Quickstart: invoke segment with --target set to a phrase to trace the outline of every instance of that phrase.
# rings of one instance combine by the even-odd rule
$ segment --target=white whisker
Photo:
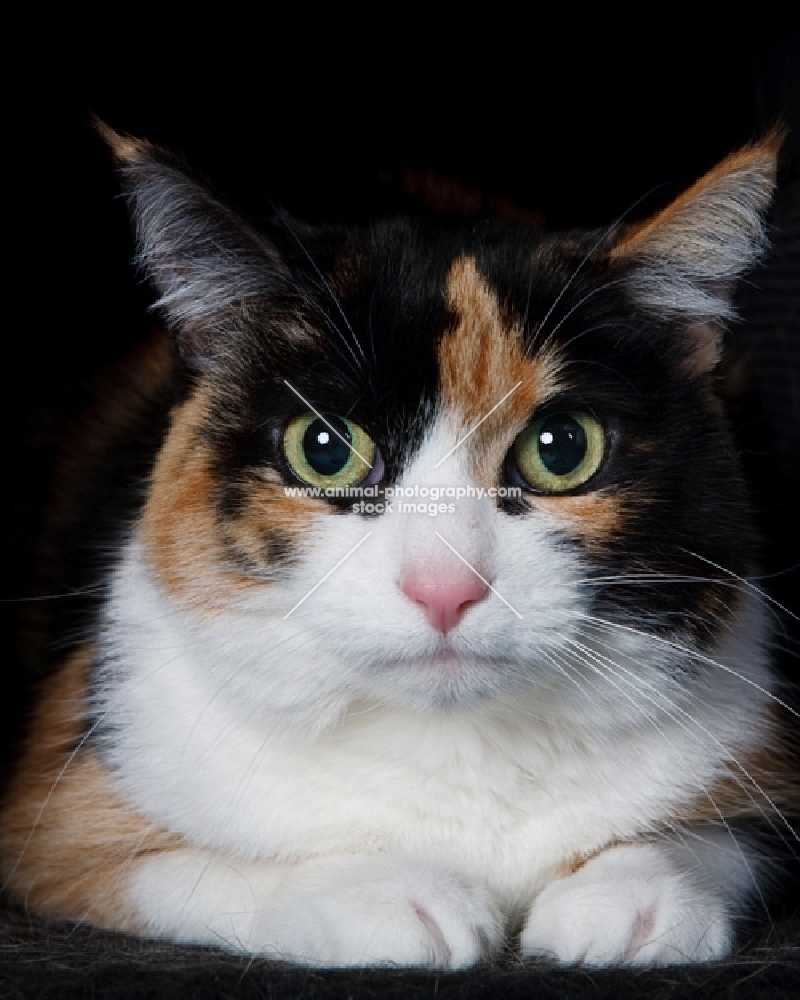
[[[315,272],[321,285],[329,296],[351,335],[353,343],[359,351],[362,361],[366,362],[366,356],[347,316],[344,311],[338,298],[327,280],[293,227],[289,222],[284,212],[278,212],[282,223],[295,241]],[[348,344],[348,348],[357,364],[360,364],[353,351]],[[347,345],[346,339],[342,334],[342,338]]]
[[[748,872],[756,893],[767,915],[769,910],[754,872],[742,850],[738,840],[733,833],[728,822],[716,803],[712,795],[704,783],[695,779],[698,789],[706,798],[733,841],[744,865]],[[624,683],[628,684],[636,693],[652,703],[659,711],[689,733],[688,727],[682,724],[667,710],[641,691],[638,685],[622,677],[606,664],[606,670],[613,673]],[[655,730],[672,746],[672,742],[664,731],[652,717],[648,716],[648,720]],[[606,676],[609,683],[633,704],[637,708],[636,701],[628,694]],[[595,669],[603,676],[602,670],[594,665],[587,659],[581,659],[590,669]],[[764,817],[768,819],[762,808],[752,799],[747,790],[742,788],[750,798],[754,805]],[[691,773],[691,766],[683,753],[676,751],[679,757],[683,758],[687,766],[688,773]],[[798,836],[782,815],[778,812],[796,838]],[[581,644],[577,643],[587,653],[593,653]],[[677,749],[673,745],[673,750]]]
[[[800,842],[800,836],[773,800],[724,743],[706,727],[665,693],[634,673],[619,662],[590,649],[576,640],[566,639],[567,643],[578,645],[585,654],[599,657],[605,662],[606,668],[613,671],[615,667],[634,680],[628,682],[641,692],[642,686],[653,692],[655,696],[668,705],[670,712],[644,694],[660,711],[664,711],[668,717],[688,733],[697,737],[681,720],[672,715],[672,710],[683,716],[706,737],[712,741],[722,752],[725,758],[738,768],[786,827],[794,838]],[[750,792],[732,771],[730,777],[746,795],[765,820],[778,832],[763,809],[755,800]],[[714,712],[714,707],[704,700],[695,698],[706,708]],[[634,658],[628,655],[629,660]]]
[[[579,299],[566,313],[549,333],[545,339],[541,344],[537,344],[537,351],[541,352],[551,343],[559,329],[569,320],[572,315],[587,302],[599,294],[610,288],[620,285],[624,283],[624,279],[613,279],[593,288]]]
[[[599,237],[592,245],[571,273],[569,277],[564,283],[556,297],[545,314],[539,325],[539,334],[543,331],[551,316],[564,296],[583,269],[593,256],[627,217],[647,198],[653,193],[652,189],[637,199],[610,224],[603,229]],[[553,330],[542,345],[537,345],[537,351],[549,343],[552,337]]]
[[[696,660],[716,667],[730,674],[753,688],[800,720],[800,713],[779,697],[761,685],[732,668],[696,650],[671,640],[619,623],[614,622],[584,613],[579,612],[578,616],[596,627],[611,630],[616,629],[638,635],[656,643],[683,653]]]
[[[687,554],[709,565],[723,573],[733,578],[744,587],[758,595],[762,599],[774,605],[794,620],[800,622],[800,617],[784,605],[773,598],[760,588],[756,587],[750,580],[737,574],[732,571],[708,558],[688,549],[682,548]]]

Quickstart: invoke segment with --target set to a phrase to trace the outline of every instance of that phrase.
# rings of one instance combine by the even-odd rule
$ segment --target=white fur
[[[311,965],[422,965],[457,968],[471,965],[498,947],[502,938],[500,918],[490,894],[445,867],[424,864],[404,857],[330,857],[282,867],[248,864],[188,850],[172,855],[157,855],[140,866],[133,887],[133,896],[152,927],[180,940],[197,941],[197,926],[203,927],[202,939],[236,950],[244,950]]]
[[[729,757],[759,743],[759,687],[771,686],[762,646],[766,630],[758,601],[742,598],[737,624],[713,655],[727,669],[630,630],[585,632],[582,561],[543,514],[509,518],[484,499],[437,517],[392,514],[376,519],[321,514],[293,576],[216,611],[193,611],[163,593],[150,567],[148,553],[134,534],[116,576],[104,632],[105,663],[96,707],[108,724],[103,750],[129,800],[154,822],[182,833],[197,849],[142,861],[131,878],[131,896],[145,927],[167,937],[268,953],[314,964],[467,966],[501,942],[501,928],[528,913],[522,941],[525,952],[549,951],[565,962],[655,962],[722,955],[730,942],[729,911],[748,891],[746,878],[731,901],[721,886],[741,866],[736,853],[708,883],[689,874],[690,868],[667,843],[603,853],[572,878],[553,881],[564,862],[653,830],[726,769]],[[455,558],[435,535],[438,530],[523,617],[521,621],[494,593],[472,608],[445,641],[397,586],[403,560],[439,562]],[[456,441],[456,433],[440,420],[404,479],[408,485],[470,484],[466,448],[432,468]],[[290,609],[371,529],[373,535],[287,619]],[[632,951],[631,934],[643,909],[656,915],[653,933]],[[667,668],[694,662],[702,669],[678,682]],[[591,650],[581,660],[576,640]]]
[[[710,960],[726,955],[732,940],[732,915],[718,886],[710,888],[693,874],[691,865],[674,857],[675,852],[656,845],[642,844],[610,847],[572,875],[552,882],[535,898],[521,935],[522,955],[548,955],[565,964],[650,966]],[[741,863],[732,865],[734,877]]]

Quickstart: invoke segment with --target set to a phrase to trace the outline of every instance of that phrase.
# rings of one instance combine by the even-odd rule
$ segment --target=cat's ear
[[[287,284],[288,269],[273,246],[201,183],[194,178],[177,158],[153,144],[117,133],[98,120],[94,125],[114,155],[136,230],[139,262],[152,280],[159,295],[157,304],[176,332],[181,353],[194,367],[202,368],[225,349],[225,332],[245,324],[252,307]]]
[[[765,215],[775,189],[778,153],[784,137],[784,130],[776,128],[761,140],[729,156],[653,218],[624,232],[612,252],[612,258],[625,264],[625,281],[636,302],[659,313],[684,320],[689,334],[687,363],[698,373],[712,369],[720,355],[723,320],[735,318],[732,297],[736,281],[758,261],[767,246]]]

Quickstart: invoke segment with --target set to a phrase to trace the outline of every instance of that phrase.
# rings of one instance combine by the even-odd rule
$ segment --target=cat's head
[[[590,684],[622,670],[661,687],[710,670],[703,657],[729,639],[733,616],[744,616],[736,580],[754,569],[756,552],[739,465],[715,388],[715,368],[735,282],[757,259],[765,246],[764,214],[774,186],[778,136],[737,152],[650,221],[600,232],[548,235],[491,221],[458,229],[396,218],[355,229],[311,228],[279,216],[261,228],[244,221],[170,155],[144,142],[110,135],[136,222],[141,255],[192,381],[157,461],[139,533],[142,557],[165,602],[197,636],[197,648],[242,696],[278,709],[309,707],[322,718],[355,701],[382,700],[424,711],[507,703],[532,693],[542,706],[574,712]],[[620,703],[619,685],[598,684],[607,699]]]

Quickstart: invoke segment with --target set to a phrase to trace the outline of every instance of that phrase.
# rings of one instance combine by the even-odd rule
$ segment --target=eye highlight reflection
[[[512,453],[518,472],[532,489],[548,493],[563,493],[583,485],[592,477],[601,465],[606,449],[605,431],[598,420],[585,411],[556,412],[536,419],[518,435],[512,447]]]
[[[362,427],[346,418],[333,414],[324,414],[324,420],[311,411],[293,419],[286,428],[283,438],[283,449],[287,462],[296,476],[310,485],[320,487],[342,487],[358,485],[365,480],[376,463],[377,449],[375,443]]]

